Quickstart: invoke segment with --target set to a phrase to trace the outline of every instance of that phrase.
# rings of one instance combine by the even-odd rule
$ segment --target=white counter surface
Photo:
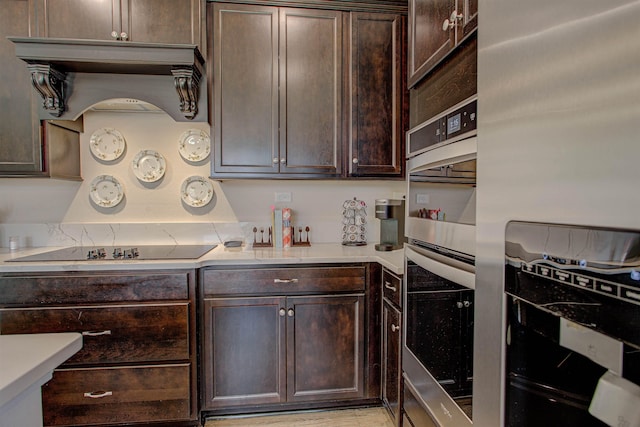
[[[0,335],[0,408],[4,406],[32,386],[40,386],[51,379],[52,371],[82,348],[82,336],[78,333],[53,333],[49,334]]]
[[[12,273],[119,270],[167,269],[196,268],[220,265],[238,265],[328,263],[377,262],[396,274],[403,274],[404,266],[403,249],[386,252],[376,251],[374,243],[359,247],[345,246],[338,243],[320,243],[313,244],[309,247],[295,247],[284,249],[242,247],[238,248],[226,248],[221,244],[197,260],[175,260],[141,261],[136,260],[102,261],[46,262],[6,262],[11,259],[43,252],[59,249],[55,247],[47,247],[27,249],[11,252],[5,248],[0,249],[0,273]]]

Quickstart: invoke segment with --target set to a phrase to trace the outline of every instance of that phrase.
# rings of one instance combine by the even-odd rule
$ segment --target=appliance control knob
[[[114,248],[113,252],[112,254],[114,259],[118,259],[122,257],[123,255],[122,249],[120,248]]]

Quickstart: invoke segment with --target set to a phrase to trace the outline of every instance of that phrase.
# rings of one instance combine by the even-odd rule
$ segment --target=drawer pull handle
[[[385,281],[384,284],[385,288],[386,288],[394,292],[397,292],[397,288],[390,285],[392,284],[388,281]]]
[[[274,279],[274,283],[298,283],[298,279],[296,278],[292,278],[294,279]]]
[[[102,331],[83,331],[82,334],[84,336],[88,336],[92,337],[106,335],[111,335],[111,330],[104,330]]]
[[[396,332],[400,330],[400,326],[397,326],[393,324],[391,324],[391,330],[392,332]]]
[[[103,391],[99,392],[86,392],[82,395],[85,397],[94,399],[107,397],[113,395],[112,391]]]

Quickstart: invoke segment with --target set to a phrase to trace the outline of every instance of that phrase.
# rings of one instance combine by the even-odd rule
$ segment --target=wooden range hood
[[[74,120],[95,103],[114,98],[133,98],[142,100],[160,107],[177,121],[207,121],[206,82],[203,58],[196,45],[144,43],[113,41],[43,38],[30,37],[26,38],[10,37],[16,48],[16,56],[26,62],[34,87],[43,99],[40,119],[55,118]]]

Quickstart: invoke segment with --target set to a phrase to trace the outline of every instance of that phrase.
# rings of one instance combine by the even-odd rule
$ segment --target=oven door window
[[[429,372],[452,397],[471,396],[472,378],[473,334],[473,313],[474,291],[456,284],[430,272],[412,262],[408,262],[407,287],[407,307],[406,346]]]

